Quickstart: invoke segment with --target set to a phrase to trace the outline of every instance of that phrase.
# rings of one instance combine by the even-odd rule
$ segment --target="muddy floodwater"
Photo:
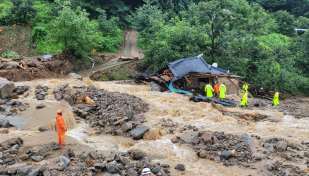
[[[149,111],[142,115],[148,120],[144,125],[152,128],[156,128],[162,118],[171,119],[179,124],[196,126],[200,130],[218,131],[227,133],[240,135],[244,133],[258,135],[263,138],[276,137],[282,138],[297,143],[307,140],[309,135],[309,119],[297,119],[291,116],[286,116],[274,109],[264,110],[260,110],[256,108],[251,111],[269,115],[282,120],[281,122],[275,123],[267,121],[261,122],[249,122],[248,124],[238,123],[236,119],[232,117],[222,115],[222,113],[212,107],[210,103],[201,102],[197,103],[189,101],[189,97],[175,93],[167,92],[151,92],[149,88],[145,85],[127,85],[117,84],[113,82],[93,82],[88,79],[81,81],[66,79],[54,79],[50,80],[39,80],[28,82],[21,82],[15,83],[16,86],[26,84],[31,87],[26,97],[21,96],[19,101],[30,103],[30,108],[17,116],[11,117],[0,115],[0,119],[8,119],[19,128],[6,136],[6,139],[19,134],[23,134],[28,138],[37,138],[29,141],[33,143],[38,143],[47,137],[49,141],[57,141],[57,136],[55,132],[50,132],[50,136],[40,136],[45,133],[36,132],[36,128],[41,125],[50,123],[49,127],[53,128],[56,109],[62,108],[65,113],[65,119],[70,129],[66,134],[68,138],[68,143],[77,143],[94,148],[99,151],[114,148],[120,151],[126,151],[130,149],[142,149],[153,162],[158,161],[173,166],[179,163],[185,164],[186,167],[185,176],[193,176],[197,175],[204,176],[217,176],[259,175],[263,175],[256,170],[248,168],[240,168],[237,166],[226,167],[221,163],[216,163],[210,160],[199,158],[196,153],[191,148],[186,145],[172,144],[171,139],[178,135],[179,131],[172,134],[165,135],[156,140],[136,140],[119,136],[105,135],[95,135],[95,130],[90,127],[87,123],[83,122],[76,124],[72,111],[72,107],[66,101],[56,101],[52,93],[59,84],[69,83],[70,87],[74,86],[87,85],[92,84],[98,88],[104,89],[108,91],[116,91],[131,94],[141,98],[141,99],[149,104]],[[44,100],[36,100],[34,96],[34,90],[37,85],[47,86],[50,88],[48,97]],[[34,108],[39,102],[43,102],[47,107],[41,109]],[[171,169],[172,175],[181,175],[181,172]],[[250,111],[237,108],[232,108],[236,111]]]

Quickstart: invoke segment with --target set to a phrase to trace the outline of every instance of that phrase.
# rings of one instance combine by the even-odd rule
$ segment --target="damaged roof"
[[[224,70],[213,66],[206,63],[204,59],[203,60],[202,55],[200,55],[195,57],[184,59],[178,60],[174,62],[168,64],[169,69],[171,70],[174,75],[174,77],[172,80],[172,82],[177,80],[181,78],[190,72],[207,73],[215,75],[230,75],[229,71]]]

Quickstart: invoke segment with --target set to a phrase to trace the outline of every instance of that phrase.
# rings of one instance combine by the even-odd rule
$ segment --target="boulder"
[[[264,144],[264,148],[269,151],[273,152],[274,148],[273,149],[273,144],[265,143]]]
[[[93,151],[89,153],[89,156],[95,160],[99,158],[99,154],[96,152]]]
[[[30,166],[23,166],[18,168],[17,169],[17,175],[20,175],[25,176],[29,174],[32,170],[32,167]]]
[[[138,174],[133,168],[129,168],[127,172],[127,175],[132,176],[138,176]]]
[[[38,126],[38,130],[41,132],[48,131],[53,131],[49,128],[44,126],[40,126],[39,128]]]
[[[40,173],[40,169],[37,169],[29,173],[29,176],[38,176]]]
[[[177,164],[175,167],[176,170],[183,171],[185,170],[185,165],[183,164]]]
[[[187,132],[183,134],[180,136],[179,135],[180,140],[184,141],[186,143],[191,143],[193,138],[196,137],[200,136],[199,135],[199,132],[197,131],[190,131],[192,132]]]
[[[43,156],[31,156],[31,159],[34,161],[39,162],[43,160]]]
[[[156,91],[160,92],[161,91],[161,87],[157,84],[153,82],[151,82],[148,84],[148,88],[149,87],[151,91]]]
[[[207,155],[207,154],[206,150],[202,150],[199,154],[199,155],[201,158],[205,158]]]
[[[11,126],[12,126],[8,120],[0,120],[0,128],[7,128]]]
[[[104,169],[106,166],[107,165],[103,162],[99,162],[94,164],[95,169]]]
[[[70,79],[75,79],[82,80],[83,78],[83,77],[75,73],[69,73],[68,76]]]
[[[3,65],[4,68],[8,69],[17,68],[17,66],[20,64],[17,62],[4,62]]]
[[[1,99],[5,99],[9,97],[13,92],[15,87],[15,84],[14,83],[7,80],[8,79],[0,78],[0,97]]]
[[[133,159],[138,160],[140,159],[145,155],[143,151],[139,149],[135,149],[133,150],[129,150],[128,153],[131,154]]]
[[[5,174],[5,173],[7,170],[7,166],[6,165],[2,165],[1,167],[0,165],[0,174]]]
[[[66,167],[70,162],[70,159],[64,156],[61,156],[60,158],[60,162],[63,162]]]
[[[113,164],[108,165],[106,167],[108,172],[113,173],[119,173],[120,172],[119,168],[115,165]]]
[[[127,111],[126,110],[125,115],[129,118],[127,119],[132,119],[133,117],[133,111],[129,111],[131,110]]]
[[[222,156],[222,158],[226,159],[226,160],[230,158],[231,155],[229,151],[224,151],[221,156]]]
[[[278,141],[276,144],[276,146],[277,150],[281,152],[285,151],[288,145],[289,144],[285,141]]]
[[[258,141],[257,141],[254,139],[250,137],[249,137],[247,133],[245,133],[240,136],[240,140],[244,142],[250,146],[250,148],[254,148],[254,147],[258,146]]]
[[[42,103],[39,103],[36,107],[36,109],[41,109],[45,107],[46,106]]]
[[[148,127],[146,126],[142,126],[140,127],[135,129],[131,131],[131,135],[133,138],[133,139],[137,140],[143,138],[143,135],[148,131]]]
[[[130,131],[128,130],[132,129],[132,122],[128,122],[124,123],[121,127],[122,131],[125,132]]]
[[[28,67],[37,67],[37,63],[33,61],[29,61],[27,64]]]
[[[212,133],[208,132],[205,132],[202,136],[202,138],[205,143],[211,143],[212,141]]]
[[[154,164],[154,166],[151,170],[152,173],[154,174],[158,174],[161,169],[161,166],[158,164]]]

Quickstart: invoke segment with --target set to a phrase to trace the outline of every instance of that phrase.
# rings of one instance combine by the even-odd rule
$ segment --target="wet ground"
[[[38,110],[33,108],[38,101],[34,99],[33,89],[39,84],[49,86],[51,90],[56,88],[59,84],[68,83],[72,86],[76,86],[93,84],[97,87],[110,91],[117,91],[134,95],[141,98],[150,105],[150,110],[144,114],[147,121],[145,125],[152,128],[159,123],[161,118],[170,119],[184,125],[193,125],[202,130],[220,131],[233,134],[241,134],[245,133],[258,135],[263,138],[276,137],[284,138],[292,142],[299,143],[308,139],[309,124],[309,118],[297,119],[292,116],[286,116],[274,109],[262,110],[259,108],[246,109],[234,108],[228,108],[232,111],[247,112],[257,112],[281,119],[283,121],[276,123],[267,121],[261,122],[250,122],[247,124],[239,123],[233,117],[221,115],[223,114],[212,107],[210,103],[196,103],[189,101],[189,97],[174,93],[166,92],[150,92],[148,86],[134,85],[126,85],[116,84],[112,82],[93,82],[88,79],[80,81],[65,79],[56,79],[52,80],[41,80],[16,83],[18,85],[27,84],[32,87],[27,98],[22,98],[21,101],[30,103],[31,108],[18,117],[5,117],[8,119],[18,119],[12,121],[26,130],[11,130],[10,135],[1,135],[1,141],[14,136],[23,136],[25,141],[25,147],[32,146],[52,141],[57,142],[57,134],[54,132],[44,132],[32,131],[38,126],[50,122],[56,115],[55,113],[58,108],[62,108],[73,119],[73,114],[67,112],[72,108],[65,102],[61,101],[57,101],[51,96],[43,101],[46,107]],[[173,166],[181,162],[186,165],[185,175],[189,176],[200,175],[263,175],[257,169],[247,168],[239,168],[238,166],[228,167],[223,166],[222,163],[216,163],[206,159],[198,158],[197,154],[192,149],[185,145],[172,144],[171,139],[180,134],[178,129],[174,135],[170,134],[164,136],[160,139],[156,140],[141,140],[137,141],[119,136],[103,135],[98,136],[94,135],[95,131],[89,127],[85,122],[73,126],[66,134],[67,143],[79,150],[106,150],[116,146],[121,151],[126,151],[130,149],[139,149],[144,150],[153,161],[159,161]],[[182,173],[173,169],[171,170],[174,175],[179,175]],[[66,122],[69,124],[74,122]]]

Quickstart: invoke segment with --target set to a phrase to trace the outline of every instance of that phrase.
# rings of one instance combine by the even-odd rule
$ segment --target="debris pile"
[[[30,106],[29,103],[23,103],[18,100],[14,99],[10,100],[6,99],[1,100],[0,98],[0,112],[1,112],[7,115],[13,115],[13,116],[18,114],[19,112],[27,110]]]
[[[83,152],[79,154],[70,149],[58,158],[52,159],[43,165],[37,163],[47,158],[57,150],[63,150],[61,146],[53,142],[48,144],[37,146],[22,152],[22,148],[23,140],[20,138],[12,138],[1,143],[0,158],[2,162],[0,164],[0,174],[17,175],[68,175],[94,175],[97,173],[105,172],[106,173],[135,176],[138,176],[144,168],[150,168],[152,173],[159,176],[170,176],[170,167],[168,164],[152,163],[142,150],[137,149],[124,152],[118,152],[111,150],[101,152]],[[7,167],[16,163],[21,164],[27,162],[26,165],[18,167]]]
[[[38,85],[35,90],[35,95],[36,99],[41,100],[43,100],[47,97],[49,88],[46,86],[44,86]]]
[[[109,134],[129,136],[131,135],[134,139],[138,139],[142,138],[144,133],[149,129],[141,124],[147,121],[142,115],[133,115],[148,111],[148,104],[141,100],[142,99],[135,96],[124,93],[116,92],[111,92],[99,89],[92,85],[86,86],[76,87],[70,88],[67,83],[64,85],[59,85],[58,89],[54,93],[54,97],[58,100],[65,99],[73,108],[73,113],[79,117],[85,119],[89,123],[91,127],[95,127],[97,134]]]

